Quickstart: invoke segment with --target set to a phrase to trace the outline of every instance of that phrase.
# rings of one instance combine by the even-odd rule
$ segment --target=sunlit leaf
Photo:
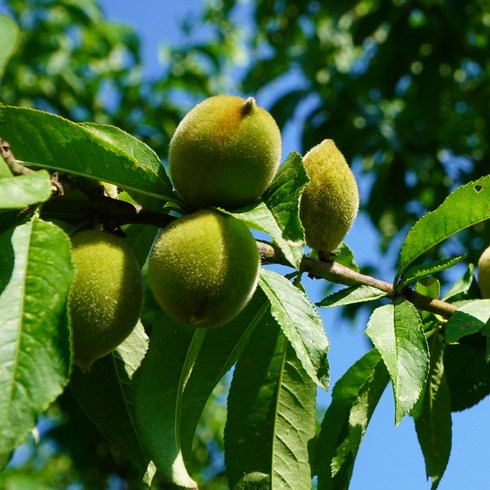
[[[151,150],[142,150],[143,142],[136,143],[132,137],[116,128],[109,130],[106,126],[77,124],[55,115],[33,109],[16,107],[0,106],[0,136],[9,142],[15,158],[29,165],[46,168],[117,185],[129,192],[154,198],[164,201],[172,198],[167,181],[163,175],[163,167],[156,168],[156,162]]]
[[[387,368],[392,382],[395,400],[395,423],[399,424],[401,420],[412,408],[418,399],[426,382],[429,365],[429,353],[419,314],[414,306],[404,299],[398,299],[391,305],[386,305],[376,309],[370,317],[366,333],[380,353]]]
[[[400,253],[397,276],[401,275],[411,263],[435,245],[456,233],[475,224],[486,220],[490,218],[490,175],[488,175],[475,181],[466,184],[452,192],[438,208],[422,217],[411,229],[406,238]]]
[[[451,267],[464,260],[467,254],[465,253],[461,255],[453,258],[443,259],[426,264],[419,265],[411,267],[404,272],[400,282],[399,281],[398,288],[400,289],[429,275],[431,275]]]
[[[387,296],[387,293],[373,287],[365,285],[358,286],[354,286],[345,288],[328,296],[319,302],[316,306],[323,307],[333,307],[346,305],[376,300]]]
[[[0,178],[0,209],[21,209],[30,205],[43,202],[49,199],[52,193],[50,176],[45,170],[40,171],[14,177],[6,178]]]
[[[70,241],[63,231],[54,225],[34,219],[16,228],[9,229],[0,235],[0,443],[0,455],[4,455],[13,449],[27,437],[34,426],[37,418],[62,391],[67,383],[70,370],[70,333],[67,317],[67,297],[75,273],[71,258]]]
[[[328,389],[328,366],[327,353],[329,345],[320,315],[307,297],[305,293],[289,282],[286,278],[272,271],[262,269],[259,284],[271,303],[272,315],[281,327],[282,331],[290,342],[305,370],[314,382],[323,388]]]
[[[240,488],[276,488],[296,490],[311,488],[311,472],[308,453],[315,431],[315,385],[306,373],[286,338],[269,312],[267,320],[260,329],[256,329],[235,369],[228,400],[228,416],[225,431],[225,450],[226,470],[231,489],[240,481]]]

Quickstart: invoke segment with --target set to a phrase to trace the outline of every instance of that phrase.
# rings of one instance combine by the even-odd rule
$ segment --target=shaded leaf
[[[157,468],[168,481],[185,488],[197,488],[197,484],[189,475],[183,460],[180,439],[180,420],[182,392],[192,366],[192,356],[196,354],[202,340],[203,330],[195,331],[171,320],[162,312],[160,318],[153,326],[148,350],[140,368],[136,389],[136,417],[137,429],[140,435],[145,453],[153,460]]]
[[[387,368],[392,382],[395,400],[395,424],[399,424],[401,420],[413,407],[420,395],[426,382],[429,365],[429,353],[420,317],[415,307],[409,302],[403,299],[397,299],[393,305],[386,305],[376,309],[370,317],[366,333],[380,353]]]
[[[311,489],[311,471],[309,461],[309,447],[315,435],[315,385],[304,371],[293,350],[269,311],[261,329],[256,329],[235,369],[228,399],[228,415],[225,431],[225,452],[226,470],[231,488],[275,488],[301,490]]]
[[[25,440],[36,423],[37,416],[45,410],[63,390],[68,381],[70,369],[70,333],[67,317],[67,299],[74,272],[69,238],[57,226],[35,219],[13,229],[9,229],[0,235],[0,452],[3,456]]]
[[[417,414],[414,414],[415,426],[418,438],[425,460],[427,478],[432,478],[432,489],[435,490],[438,486],[448,463],[451,447],[452,430],[450,393],[445,376],[444,367],[444,345],[440,336],[433,336],[430,340],[430,350],[431,362],[429,375],[423,396],[417,405]]]
[[[83,374],[79,368],[74,370],[71,381],[70,386],[75,397],[86,414],[92,421],[105,438],[120,451],[125,454],[145,473],[150,465],[148,478],[150,482],[154,471],[140,439],[135,423],[135,389],[134,376],[141,364],[148,346],[148,339],[140,322],[123,343],[116,348],[114,352],[96,361],[88,374]]]
[[[199,419],[209,397],[218,383],[240,356],[250,336],[255,329],[261,331],[268,326],[263,322],[270,307],[269,301],[261,290],[258,288],[252,299],[237,317],[221,328],[211,329],[207,331],[187,382],[182,397],[181,445],[185,461],[190,459],[193,439]]]
[[[351,477],[356,456],[368,424],[376,406],[389,381],[389,376],[378,350],[373,349],[356,362],[336,383],[332,392],[332,401],[325,414],[317,440],[316,449],[315,465],[318,476],[318,490],[334,490],[340,488],[348,488]]]
[[[0,209],[21,209],[30,205],[43,202],[49,199],[52,193],[50,176],[45,170],[40,171],[9,178],[0,178]]]
[[[259,284],[271,303],[272,315],[281,327],[282,331],[290,342],[305,370],[314,382],[325,389],[328,389],[328,366],[327,353],[329,345],[320,315],[304,292],[293,285],[282,276],[270,270],[262,269]]]
[[[446,376],[451,395],[451,411],[461,411],[471,407],[490,394],[490,365],[486,362],[485,355],[485,350],[486,344],[485,337],[479,334],[473,335],[461,338],[460,343],[447,346],[444,353],[444,360]]]
[[[452,343],[457,341],[462,337],[473,334],[482,330],[490,319],[490,300],[475,300],[460,307],[449,319],[445,327],[445,337],[447,342]]]
[[[488,175],[475,181],[466,184],[452,192],[437,209],[425,215],[412,227],[405,240],[400,253],[397,276],[401,275],[411,263],[435,245],[456,233],[475,224],[490,218],[490,175]]]
[[[479,290],[474,277],[474,265],[469,263],[468,267],[461,278],[456,281],[442,299],[445,301],[449,301],[451,302],[463,299],[467,299],[468,293],[469,295],[473,289],[476,294],[469,296],[475,298]]]

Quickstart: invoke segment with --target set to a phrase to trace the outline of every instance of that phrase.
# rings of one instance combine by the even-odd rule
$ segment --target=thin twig
[[[300,268],[301,271],[311,274],[316,277],[323,278],[333,282],[349,286],[366,285],[376,288],[386,293],[393,299],[397,296],[402,296],[419,308],[442,316],[448,318],[457,311],[457,307],[449,303],[436,299],[425,296],[407,287],[396,294],[391,283],[356,272],[340,264],[333,261],[326,261],[307,257],[303,257]],[[273,264],[289,265],[284,256],[276,247],[269,243],[263,242],[258,242],[260,253],[264,263]]]

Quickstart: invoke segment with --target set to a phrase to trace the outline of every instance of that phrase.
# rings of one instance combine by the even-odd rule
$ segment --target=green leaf
[[[427,377],[429,366],[429,352],[420,317],[415,307],[409,302],[403,299],[397,299],[393,305],[385,305],[375,310],[369,320],[366,333],[380,353],[391,377],[395,400],[395,423],[398,425],[402,419],[412,408],[423,390]]]
[[[303,162],[301,155],[295,152],[291,152],[280,167],[274,180],[268,189],[262,197],[263,200],[272,213],[275,219],[282,231],[282,236],[295,258],[295,264],[299,264],[303,255],[304,241],[304,230],[300,220],[299,211],[299,206],[301,195],[309,181]]]
[[[453,302],[462,299],[467,299],[467,295],[470,294],[472,289],[480,291],[479,290],[474,277],[474,265],[469,263],[468,267],[461,278],[454,283],[450,289],[445,295],[442,299],[445,301],[449,301]],[[469,296],[475,298],[477,295],[475,290],[475,293],[476,294]]]
[[[141,163],[159,177],[164,186],[165,194],[170,195],[171,193],[172,185],[158,156],[153,150],[144,143],[126,132],[112,125],[92,123],[81,123],[80,125],[98,139],[104,140],[109,144],[121,150],[127,155],[131,156],[132,158]],[[141,195],[137,199],[141,201]]]
[[[0,209],[20,209],[33,204],[44,202],[50,198],[52,193],[50,176],[45,170],[40,171],[14,177],[0,179]]]
[[[205,331],[187,328],[169,319],[162,311],[159,319],[153,326],[148,351],[139,371],[136,390],[136,420],[144,451],[154,463],[165,479],[184,488],[197,488],[197,484],[189,475],[183,460],[180,438],[180,418],[182,399],[182,393],[194,360],[202,341]]]
[[[9,59],[15,51],[19,41],[20,35],[19,29],[16,23],[8,17],[4,15],[0,15],[0,80],[3,76],[5,68]]]
[[[12,172],[7,164],[4,159],[0,155],[0,179],[6,178],[10,178],[14,176]]]
[[[145,355],[148,345],[148,339],[140,322],[125,341],[117,347],[115,351],[94,363],[89,373],[85,374],[78,368],[74,370],[71,381],[70,386],[76,399],[86,414],[93,422],[104,437],[120,451],[131,459],[140,469],[144,473],[149,470],[148,480],[149,483],[154,472],[153,466],[145,452],[135,425],[135,390],[134,377]]]
[[[450,394],[444,371],[444,345],[440,336],[433,336],[430,340],[430,350],[431,362],[429,375],[424,394],[418,404],[418,413],[414,416],[416,432],[425,460],[427,478],[432,478],[432,489],[435,490],[438,486],[448,463],[451,447],[452,430]]]
[[[301,253],[299,253],[298,243],[290,242],[283,237],[283,233],[272,212],[263,201],[259,201],[249,206],[233,212],[232,213],[220,208],[222,212],[229,214],[242,221],[248,226],[253,229],[264,232],[271,236],[275,243],[279,246],[285,257],[292,266],[298,269],[303,255],[303,250],[301,245]]]
[[[335,251],[335,255],[334,260],[335,262],[345,266],[350,269],[356,272],[360,272],[360,269],[358,265],[355,260],[353,252],[345,242],[341,242]]]
[[[0,106],[0,135],[9,142],[16,159],[33,166],[49,168],[54,170],[114,184],[138,196],[143,195],[164,201],[173,199],[161,165],[157,170],[155,158],[150,158],[151,150],[142,151],[142,143],[136,144],[134,138],[119,130],[111,129],[101,130],[101,125],[91,125],[77,124],[55,115],[32,109],[6,106]]]
[[[422,217],[412,228],[406,238],[401,250],[398,267],[397,278],[406,270],[408,266],[424,253],[437,244],[454,234],[477,223],[490,219],[490,208],[488,204],[490,199],[490,174],[475,181],[466,184],[452,192],[437,209]]]
[[[417,292],[426,296],[436,299],[440,297],[440,282],[436,278],[432,277],[423,277],[418,280],[415,288]],[[428,312],[423,312],[426,313],[430,315]]]
[[[318,475],[318,490],[333,490],[341,488],[348,488],[358,450],[363,437],[376,406],[389,381],[389,376],[378,350],[373,349],[356,362],[337,382],[332,390],[332,401],[325,414],[317,440],[315,464]]]
[[[269,311],[262,329],[256,329],[245,351],[236,366],[228,398],[228,415],[225,430],[225,456],[227,477],[231,488],[270,488],[298,490],[311,489],[311,471],[309,461],[309,447],[315,435],[315,385],[303,369],[293,350]]]
[[[67,299],[74,273],[69,238],[57,226],[34,219],[16,228],[7,230],[0,235],[0,447],[0,455],[4,455],[26,439],[36,422],[37,418],[63,390],[68,381],[70,370],[70,332],[67,319]]]
[[[270,270],[262,269],[259,284],[271,303],[272,314],[280,326],[284,334],[290,342],[305,370],[314,382],[325,389],[328,389],[328,366],[327,353],[329,345],[321,318],[314,306],[304,292],[293,285],[282,276]]]
[[[317,303],[317,306],[322,307],[334,307],[376,300],[387,296],[387,293],[373,287],[365,285],[361,285],[359,286],[354,286],[345,288],[334,293],[328,296],[321,301]]]
[[[444,357],[446,376],[451,394],[451,411],[457,411],[464,410],[473,406],[490,394],[490,365],[486,362],[485,355],[486,338],[478,334],[461,338],[460,344],[448,345],[445,350]]]
[[[456,342],[463,337],[481,331],[490,318],[490,300],[475,300],[472,302],[461,306],[449,319],[445,327],[445,337],[447,342],[451,343]]]
[[[269,301],[261,290],[257,289],[256,293],[246,307],[236,318],[221,328],[208,330],[202,344],[185,387],[182,397],[181,437],[182,450],[186,463],[190,458],[193,439],[199,419],[209,397],[218,383],[240,356],[252,333],[256,329],[261,330],[265,328],[264,319],[270,307]]]
[[[399,290],[404,287],[419,280],[424,277],[431,275],[451,267],[462,261],[466,257],[467,253],[465,253],[456,257],[447,259],[442,259],[426,264],[419,265],[408,268],[403,274],[397,288]]]
[[[274,181],[263,196],[263,200],[241,209],[235,211],[230,214],[243,221],[253,229],[267,233],[279,247],[290,264],[298,270],[304,253],[304,231],[299,216],[299,206],[300,198],[305,186],[309,181],[300,155],[293,151],[280,167]]]

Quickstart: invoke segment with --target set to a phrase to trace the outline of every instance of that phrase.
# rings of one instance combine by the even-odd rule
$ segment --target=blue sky
[[[430,485],[425,476],[425,466],[411,418],[406,417],[397,428],[394,424],[394,411],[391,386],[389,386],[374,414],[359,451],[351,484],[351,490],[408,490],[429,489]],[[487,467],[486,445],[490,437],[490,424],[481,423],[489,415],[490,399],[488,398],[476,406],[464,412],[453,414],[453,444],[449,464],[439,489],[444,490],[458,490],[465,488],[476,490],[489,488],[490,473]],[[135,7],[134,3],[126,0],[103,0],[102,4],[110,19],[132,24],[142,37],[144,45],[145,72],[150,74],[158,71],[158,48],[161,43],[179,43],[184,41],[179,29],[180,21],[194,12],[202,4],[196,0],[176,2],[160,2],[156,0],[144,0]],[[321,310],[322,315],[331,344],[329,360],[331,368],[332,384],[369,348],[363,332],[367,318],[354,327],[344,322],[336,310]],[[345,240],[354,251],[358,264],[376,261],[375,235],[366,219],[360,217]],[[284,135],[285,153],[298,148],[298,137],[301,120],[297,119]],[[320,300],[320,291],[317,285],[310,282],[306,286],[314,301]],[[258,95],[259,102],[267,107],[270,94],[264,93]],[[358,177],[361,193],[369,184]],[[329,395],[323,395],[318,399],[322,405],[328,403]],[[384,280],[391,280],[389,269]]]

